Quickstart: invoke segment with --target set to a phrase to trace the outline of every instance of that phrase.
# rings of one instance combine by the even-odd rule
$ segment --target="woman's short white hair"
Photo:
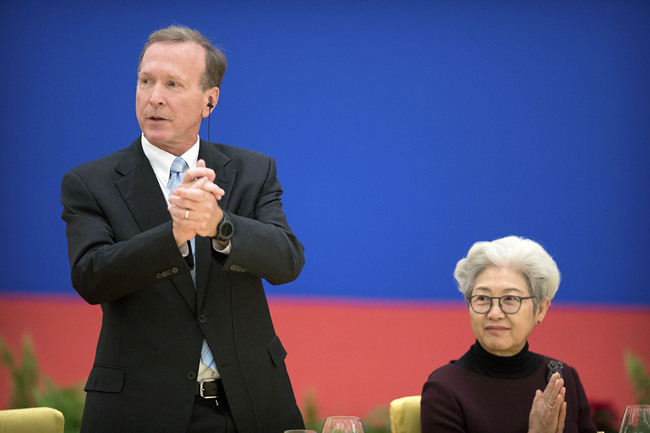
[[[510,236],[489,242],[476,242],[470,249],[466,257],[458,262],[455,269],[454,276],[458,284],[459,289],[468,300],[472,295],[475,281],[478,275],[486,269],[492,267],[507,268],[521,274],[527,282],[530,293],[536,306],[540,301],[551,300],[557,291],[560,283],[560,273],[556,263],[541,245],[529,239],[514,236]]]

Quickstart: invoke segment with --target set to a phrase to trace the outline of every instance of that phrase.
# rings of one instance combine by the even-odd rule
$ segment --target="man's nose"
[[[153,88],[149,98],[149,102],[153,105],[161,105],[165,103],[166,99],[164,94],[164,90],[160,85],[156,84]]]

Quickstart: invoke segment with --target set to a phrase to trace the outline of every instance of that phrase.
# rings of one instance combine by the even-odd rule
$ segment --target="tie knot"
[[[187,163],[184,159],[180,157],[176,157],[171,166],[170,171],[172,174],[183,173],[189,168]]]

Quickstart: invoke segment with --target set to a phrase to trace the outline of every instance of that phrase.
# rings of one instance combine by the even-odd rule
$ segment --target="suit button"
[[[198,316],[198,320],[201,324],[205,324],[207,320],[205,316],[204,315],[200,315]]]
[[[195,380],[196,378],[196,372],[192,371],[188,371],[186,374],[187,379],[190,380]]]

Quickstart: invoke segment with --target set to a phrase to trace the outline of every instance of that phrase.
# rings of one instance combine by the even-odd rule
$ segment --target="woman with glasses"
[[[559,286],[560,276],[556,263],[542,247],[532,240],[512,236],[489,242],[476,242],[465,257],[457,263],[454,275],[468,305],[471,326],[477,340],[461,358],[435,370],[423,386],[421,406],[422,433],[454,432],[475,433],[495,432],[504,433],[524,433],[596,432],[586,395],[575,369],[555,359],[529,351],[527,339],[535,326],[541,324]]]

